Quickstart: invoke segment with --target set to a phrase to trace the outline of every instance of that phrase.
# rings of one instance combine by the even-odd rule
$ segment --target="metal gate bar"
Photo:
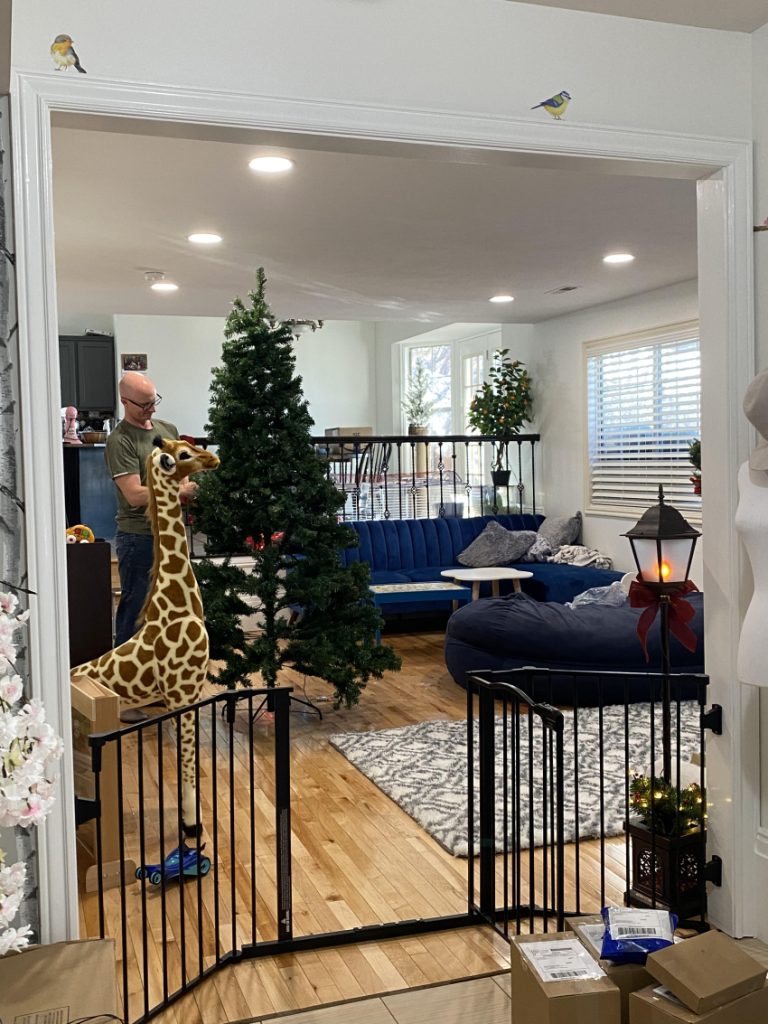
[[[663,722],[661,699],[664,677],[660,674],[522,668],[471,674],[467,687],[468,745],[468,774],[478,771],[480,884],[477,904],[481,913],[507,938],[512,931],[561,929],[566,916],[598,913],[607,902],[606,878],[621,855],[626,883],[623,901],[630,906],[671,906],[694,926],[705,927],[706,881],[715,881],[720,865],[706,863],[704,749],[706,728],[720,728],[720,709],[705,711],[707,676],[680,673],[671,677],[672,755],[672,780],[678,794],[698,784],[701,800],[694,820],[684,823],[684,841],[690,848],[679,863],[666,850],[674,848],[652,794],[649,809],[631,796],[632,775],[661,778]],[[598,898],[586,896],[582,876],[588,858],[599,880]],[[471,728],[473,700],[478,704],[476,756]],[[469,790],[470,822],[474,820],[475,784]],[[475,893],[474,870],[469,871],[470,892]],[[682,800],[675,800],[679,827]],[[638,824],[640,814],[651,820],[648,826]],[[689,756],[697,755],[695,768],[688,765]],[[470,827],[470,858],[475,846]],[[497,878],[491,870],[501,859]],[[573,780],[567,800],[566,781]],[[566,885],[566,862],[571,870]]]
[[[292,915],[289,688],[231,691],[112,733],[91,736],[96,812],[109,800],[118,808],[119,891],[108,890],[102,869],[104,843],[102,815],[96,815],[99,933],[117,938],[124,1018],[142,1024],[226,965],[247,959],[487,924],[508,938],[512,932],[561,929],[565,916],[600,910],[583,892],[582,854],[598,849],[600,905],[606,901],[606,873],[617,860],[617,844],[609,838],[609,776],[616,771],[616,752],[608,749],[609,722],[619,723],[622,782],[618,809],[626,820],[630,815],[629,768],[637,732],[648,733],[651,756],[637,768],[653,775],[660,677],[641,673],[585,673],[522,669],[474,674],[467,689],[467,908],[465,913],[371,925],[326,933],[294,936]],[[163,866],[168,846],[184,844],[182,739],[184,714],[193,717],[196,819],[203,822],[210,844],[212,885],[202,882],[204,852],[192,844],[192,872],[177,877]],[[681,780],[685,700],[693,700],[699,714],[692,747],[700,754],[700,785],[704,784],[704,729],[717,725],[717,716],[704,710],[707,679],[703,676],[674,676],[673,681],[677,781]],[[270,775],[254,757],[254,718],[264,709],[274,712],[273,746],[274,768]],[[596,841],[584,837],[578,824],[590,791],[597,796]],[[100,769],[108,747],[117,755],[115,791],[106,792]],[[708,874],[701,843],[695,886],[703,902]],[[274,807],[274,827],[261,828],[262,799]],[[622,852],[628,887],[633,868],[628,834]],[[649,856],[653,867],[663,840],[651,828]],[[578,751],[596,743],[594,763],[585,764]],[[593,698],[589,707],[578,699],[590,686]],[[566,779],[573,779],[572,808],[567,801]],[[655,905],[657,896],[654,879],[648,905]],[[699,821],[703,838],[705,821],[703,804]]]
[[[142,1021],[154,1016],[222,966],[240,957],[243,943],[259,941],[257,872],[259,861],[271,844],[277,888],[275,940],[279,943],[291,939],[290,770],[288,721],[290,689],[227,691],[180,710],[168,712],[120,730],[90,737],[95,785],[99,933],[117,938],[124,1019]],[[256,832],[256,791],[268,780],[257,780],[253,754],[253,720],[267,702],[274,713],[274,777],[271,784],[275,810],[275,835],[270,844]],[[182,812],[184,781],[181,754],[184,715],[194,719],[194,806],[211,844],[211,858],[197,840],[186,838]],[[120,863],[118,891],[106,889],[101,868],[103,843],[101,807],[106,799],[116,803]],[[112,744],[116,750],[117,778],[114,792],[105,792],[100,773],[105,749]],[[247,743],[236,743],[235,724],[238,710],[245,719]],[[181,852],[182,871],[168,862],[169,847]],[[240,772],[237,758],[247,757],[247,770]],[[202,879],[210,868],[213,885],[204,886]],[[151,943],[150,935],[159,933],[159,942]],[[237,934],[242,921],[246,934]]]

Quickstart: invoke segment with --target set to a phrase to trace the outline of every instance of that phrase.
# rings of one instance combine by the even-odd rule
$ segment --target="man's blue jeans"
[[[116,537],[116,549],[121,587],[121,596],[116,615],[115,634],[115,646],[118,646],[133,636],[137,629],[136,620],[142,608],[149,589],[150,575],[153,559],[153,536],[146,534],[131,534],[118,531]]]

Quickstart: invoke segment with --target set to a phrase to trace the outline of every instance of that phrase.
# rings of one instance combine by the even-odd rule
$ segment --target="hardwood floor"
[[[403,659],[403,670],[370,684],[353,710],[333,710],[329,687],[311,679],[305,693],[323,709],[323,721],[308,713],[291,714],[292,758],[291,772],[294,935],[334,931],[372,924],[461,913],[467,909],[467,861],[448,854],[416,823],[330,746],[326,737],[335,732],[379,729],[436,719],[463,719],[467,700],[444,668],[441,632],[390,638]],[[149,1007],[181,984],[183,947],[189,976],[208,966],[232,943],[276,937],[272,723],[264,716],[253,725],[256,845],[243,864],[241,851],[249,850],[250,816],[247,786],[233,787],[231,819],[224,744],[216,748],[215,763],[207,744],[200,755],[203,820],[213,820],[212,782],[218,780],[216,811],[220,834],[213,872],[200,883],[172,884],[165,895],[135,883],[126,887],[126,944],[131,1018],[142,1012],[145,973]],[[234,1021],[498,972],[508,966],[507,943],[488,928],[466,928],[383,942],[373,942],[243,962],[219,972],[156,1019],[166,1022]],[[145,846],[149,850],[159,837],[158,766],[147,746],[139,759],[135,740],[125,742],[123,783],[126,805],[126,855],[138,860],[139,774],[143,791]],[[579,862],[583,912],[599,910],[600,845],[580,843]],[[605,844],[606,900],[618,903],[624,888],[624,845],[621,841]],[[119,889],[111,889],[105,897],[107,933],[116,937],[121,973],[123,968]],[[99,934],[96,894],[81,893],[81,935]],[[245,780],[251,760],[247,722],[235,724],[235,758]],[[165,744],[162,770],[166,781],[176,779],[173,744]],[[167,836],[173,834],[178,811],[166,801],[162,812]],[[255,916],[250,897],[252,867],[258,884]],[[302,696],[304,679],[295,676],[289,681]],[[163,978],[161,949],[166,950],[167,970]],[[143,918],[149,938],[143,945]],[[575,868],[572,850],[568,874]]]

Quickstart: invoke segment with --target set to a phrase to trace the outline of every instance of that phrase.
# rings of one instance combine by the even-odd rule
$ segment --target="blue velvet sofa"
[[[440,581],[443,569],[462,568],[457,557],[493,520],[510,530],[537,530],[544,516],[527,514],[428,519],[355,521],[348,524],[358,534],[359,546],[342,551],[342,559],[346,565],[354,561],[366,561],[371,567],[372,583],[379,584]],[[561,564],[519,562],[511,567],[533,572],[532,579],[522,580],[522,591],[539,601],[565,603],[588,588],[607,585],[623,576],[620,572]],[[414,611],[413,605],[387,604],[387,612]],[[445,607],[445,603],[424,603],[417,606],[421,612]],[[512,581],[502,581],[501,592],[512,591]],[[482,596],[490,596],[490,584],[486,584]]]

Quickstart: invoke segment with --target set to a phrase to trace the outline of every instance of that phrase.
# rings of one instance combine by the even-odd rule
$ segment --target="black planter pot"
[[[706,833],[700,829],[679,836],[669,837],[658,834],[654,837],[647,826],[632,820],[624,826],[632,839],[632,863],[631,886],[625,894],[625,905],[645,907],[654,906],[669,909],[682,920],[704,916],[706,912],[706,894],[704,884]]]
[[[511,474],[511,470],[491,470],[491,476],[492,482],[495,487],[507,487],[509,484]]]

